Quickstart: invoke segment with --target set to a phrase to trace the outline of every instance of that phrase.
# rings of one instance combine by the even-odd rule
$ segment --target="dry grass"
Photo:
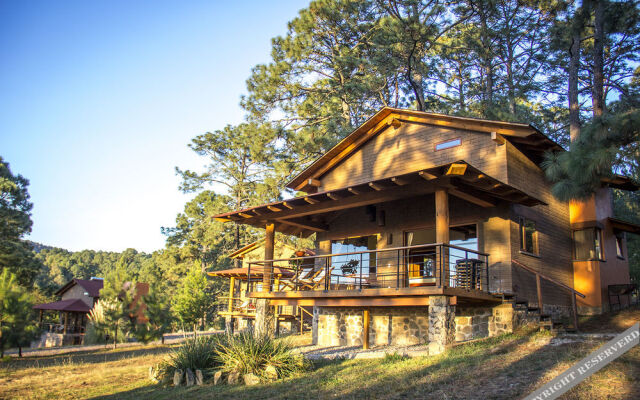
[[[252,399],[327,399],[331,398],[368,399],[430,398],[439,399],[510,399],[523,397],[556,376],[601,345],[603,340],[560,342],[548,333],[521,332],[456,347],[443,356],[407,359],[343,360],[317,362],[312,370],[285,380],[253,387],[235,386],[209,386],[186,388],[165,388],[153,385],[147,379],[148,367],[163,358],[167,348],[152,347],[134,350],[108,351],[91,354],[51,357],[45,359],[13,361],[0,367],[0,397],[39,399],[55,398],[150,399],[205,399],[217,398]],[[563,397],[567,399],[640,399],[640,345],[588,379]],[[634,320],[637,310],[631,310],[599,322],[611,322],[615,331]],[[301,345],[308,344],[308,335],[301,337],[290,337]]]

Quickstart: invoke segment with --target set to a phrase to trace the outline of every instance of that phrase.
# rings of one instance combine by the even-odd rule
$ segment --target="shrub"
[[[228,336],[225,342],[219,344],[216,352],[221,364],[221,369],[226,372],[238,372],[242,374],[252,373],[267,380],[273,377],[266,368],[273,367],[277,373],[278,378],[286,377],[308,368],[309,362],[300,354],[292,353],[290,345],[284,341],[276,341],[268,337],[255,338],[250,332],[245,332],[232,336]]]
[[[185,370],[189,368],[194,371],[198,369],[203,370],[214,368],[220,364],[216,355],[216,349],[220,344],[222,339],[215,334],[210,336],[203,336],[188,339],[170,355],[167,361],[167,372],[173,373],[176,369]]]

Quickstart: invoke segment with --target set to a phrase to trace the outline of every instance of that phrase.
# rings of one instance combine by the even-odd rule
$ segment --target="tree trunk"
[[[593,113],[594,117],[600,117],[605,113],[604,94],[604,73],[603,69],[604,61],[603,49],[604,47],[604,1],[600,0],[596,0],[595,3],[594,37],[593,58],[594,68],[593,73],[592,96]]]
[[[19,357],[22,358],[22,346],[19,345],[18,347],[19,353]]]
[[[570,138],[572,142],[578,139],[580,132],[580,110],[578,84],[578,77],[580,58],[580,30],[574,25],[571,45],[569,50],[570,56],[568,71],[568,91],[569,113]]]
[[[163,345],[165,344],[165,340],[164,333],[162,333],[161,336],[161,344]]]
[[[117,323],[115,327],[114,338],[114,349],[116,349],[117,345],[118,328]]]

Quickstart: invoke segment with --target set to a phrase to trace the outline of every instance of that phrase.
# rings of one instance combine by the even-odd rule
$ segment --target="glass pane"
[[[522,223],[521,233],[522,239],[522,250],[531,253],[537,254],[538,250],[537,248],[536,235],[536,229],[535,222],[525,219]]]
[[[583,230],[574,231],[574,244],[575,260],[591,260],[596,258],[595,239],[595,229],[585,229]]]
[[[461,139],[454,139],[448,141],[436,144],[435,149],[436,150],[442,150],[461,145]]]

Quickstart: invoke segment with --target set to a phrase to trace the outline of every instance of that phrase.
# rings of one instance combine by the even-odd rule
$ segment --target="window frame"
[[[572,257],[573,261],[600,261],[605,262],[606,258],[603,239],[603,231],[600,227],[594,226],[580,229],[576,229],[572,230]],[[582,231],[592,231],[593,242],[591,245],[592,247],[588,250],[593,250],[594,254],[597,253],[595,257],[585,259],[577,257],[576,241],[575,236],[576,232],[580,232]],[[596,248],[598,248],[599,252],[596,252]],[[595,244],[598,243],[598,246]]]
[[[624,242],[626,238],[626,237],[625,233],[617,233],[619,234],[615,234],[616,246],[616,256],[618,259],[625,260],[626,258],[624,252]]]
[[[462,137],[456,137],[458,138],[454,138],[439,142],[434,145],[434,151],[442,151],[453,148],[457,147],[462,146]],[[456,142],[457,140],[458,144],[453,145],[442,148],[438,148],[438,146],[454,142]]]
[[[518,220],[519,224],[519,241],[520,253],[536,257],[540,257],[539,232],[536,226],[536,221],[522,216],[520,216]],[[528,221],[533,224],[534,231],[532,235],[532,247],[531,251],[527,249],[526,242],[526,237],[525,228]]]

